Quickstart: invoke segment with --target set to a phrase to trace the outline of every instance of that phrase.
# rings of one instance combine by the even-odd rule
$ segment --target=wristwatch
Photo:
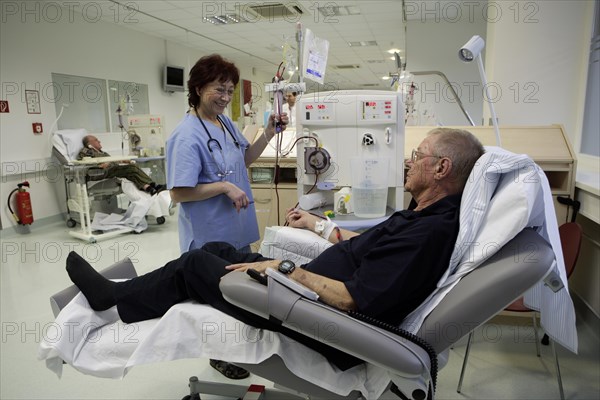
[[[284,274],[291,274],[295,269],[296,268],[295,263],[289,260],[284,260],[279,264],[278,269],[278,271]]]

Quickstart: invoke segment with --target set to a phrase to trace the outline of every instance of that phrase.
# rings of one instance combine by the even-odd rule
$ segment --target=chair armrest
[[[395,374],[406,377],[418,377],[429,373],[430,361],[427,352],[418,345],[400,336],[380,328],[355,319],[342,312],[322,303],[306,299],[284,286],[273,280],[269,281],[269,288],[255,281],[244,273],[232,272],[221,279],[220,288],[226,300],[235,305],[265,318],[273,316],[281,320],[284,326],[370,363],[381,367]]]
[[[99,272],[107,279],[130,279],[137,276],[137,272],[136,272],[132,262],[128,257]],[[50,304],[55,318],[60,312],[80,291],[78,287],[73,284],[65,289],[55,294],[50,297]]]

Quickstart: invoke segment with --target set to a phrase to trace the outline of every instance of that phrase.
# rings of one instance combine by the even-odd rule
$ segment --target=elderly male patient
[[[106,171],[106,178],[111,178],[115,177],[128,179],[139,189],[153,195],[165,189],[164,185],[158,185],[145,173],[138,167],[127,160],[116,162],[98,164],[98,166]],[[109,153],[102,151],[102,146],[100,141],[95,135],[87,135],[82,139],[83,147],[77,157],[78,161],[86,157],[96,158],[99,157],[110,157]]]
[[[131,280],[117,283],[104,278],[76,253],[69,253],[66,268],[71,279],[85,295],[94,310],[104,310],[116,305],[121,319],[129,323],[162,316],[172,306],[188,299],[208,304],[250,325],[281,332],[320,352],[339,367],[344,368],[354,365],[359,361],[317,341],[310,339],[230,304],[223,298],[218,285],[221,277],[233,271],[237,273],[251,268],[263,273],[268,268],[278,269],[292,279],[315,291],[322,301],[340,310],[354,310],[390,324],[397,325],[433,291],[439,279],[449,265],[459,228],[459,212],[461,195],[470,172],[475,163],[484,152],[482,145],[471,133],[458,129],[438,128],[430,132],[406,162],[408,171],[405,187],[412,195],[414,200],[408,210],[396,212],[385,221],[360,234],[344,230],[335,233],[332,229],[323,229],[317,217],[303,211],[289,210],[286,218],[292,227],[319,231],[334,244],[311,262],[298,267],[287,261],[267,259],[259,254],[240,254],[232,247],[223,243],[209,243],[201,249],[188,252],[163,267]]]

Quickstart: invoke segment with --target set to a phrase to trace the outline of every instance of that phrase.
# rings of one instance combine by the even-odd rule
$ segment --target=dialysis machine
[[[142,157],[147,157],[160,156],[164,155],[165,140],[163,134],[163,117],[158,115],[143,114],[145,115],[131,115],[127,117],[128,121],[128,125],[127,130],[130,150],[130,154]]]
[[[312,194],[352,186],[352,174],[351,157],[389,158],[387,181],[388,190],[387,199],[387,207],[397,211],[403,209],[404,197],[403,183],[404,173],[404,109],[400,93],[387,91],[361,90],[322,92],[304,94],[298,101],[296,107],[296,132],[299,139],[297,150],[298,172],[298,197],[300,198],[310,192]]]
[[[142,170],[148,174],[156,184],[166,184],[165,151],[165,138],[163,134],[163,129],[164,119],[161,115],[143,114],[138,115],[131,115],[127,117],[128,126],[127,129],[127,137],[129,144],[129,154],[140,157],[135,160]]]

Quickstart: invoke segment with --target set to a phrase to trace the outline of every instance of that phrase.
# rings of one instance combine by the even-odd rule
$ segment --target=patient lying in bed
[[[103,163],[98,166],[106,170],[106,178],[113,178],[111,177],[125,178],[134,183],[138,189],[154,195],[165,189],[164,185],[158,185],[143,171],[129,160],[125,160],[118,163]],[[82,140],[83,147],[79,153],[76,159],[81,160],[87,157],[93,158],[102,157],[110,157],[110,155],[102,150],[102,146],[100,141],[95,135],[85,135]]]
[[[302,211],[290,210],[286,217],[291,226],[311,230],[335,243],[314,260],[301,266],[269,259],[257,254],[241,254],[231,247],[221,243],[211,243],[201,249],[185,253],[181,257],[150,273],[124,282],[109,281],[97,273],[88,263],[75,253],[70,254],[67,261],[67,270],[72,281],[79,287],[93,309],[99,312],[115,306],[122,321],[130,323],[161,317],[174,305],[190,299],[207,304],[249,325],[283,333],[318,351],[342,369],[354,365],[359,360],[230,304],[224,300],[218,286],[220,278],[229,272],[253,269],[262,274],[269,268],[277,269],[316,292],[322,301],[341,310],[354,310],[385,322],[396,325],[431,293],[449,264],[459,227],[459,211],[461,195],[469,173],[477,159],[483,154],[483,147],[473,135],[464,131],[440,128],[431,132],[407,162],[409,169],[405,187],[413,196],[416,206],[412,209],[398,212],[382,223],[359,235],[339,229],[329,223],[322,225],[316,217]]]

